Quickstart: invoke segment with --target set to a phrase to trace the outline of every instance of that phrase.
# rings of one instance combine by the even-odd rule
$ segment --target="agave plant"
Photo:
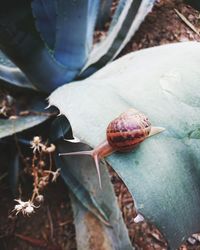
[[[157,225],[168,241],[169,248],[174,249],[190,235],[200,229],[198,221],[200,201],[199,167],[200,163],[199,152],[199,103],[199,75],[199,55],[200,45],[196,43],[186,43],[163,46],[129,54],[100,69],[106,64],[115,58],[134,33],[145,16],[151,8],[154,1],[120,1],[112,19],[107,35],[101,42],[93,46],[93,35],[96,25],[103,26],[108,17],[111,1],[50,1],[34,0],[30,2],[24,0],[19,3],[8,1],[1,10],[0,35],[0,47],[4,54],[1,55],[2,64],[0,68],[1,86],[30,97],[28,108],[35,111],[34,115],[24,116],[14,120],[1,120],[1,142],[12,144],[12,135],[16,133],[20,144],[28,141],[23,131],[45,121],[51,127],[48,137],[56,144],[57,152],[55,156],[56,167],[61,168],[61,175],[71,191],[71,195],[73,210],[76,215],[75,220],[78,249],[90,249],[94,231],[90,225],[95,219],[95,225],[100,225],[99,237],[92,243],[107,249],[132,249],[131,244],[118,207],[106,167],[106,162],[101,162],[102,191],[99,187],[93,161],[85,157],[58,157],[59,152],[83,150],[96,146],[103,138],[108,121],[126,109],[132,107],[147,113],[153,123],[165,127],[166,131],[157,136],[149,138],[145,143],[129,154],[113,154],[105,159],[112,166],[126,184],[136,203],[138,212]],[[49,119],[51,111],[44,111],[45,97],[55,89],[49,98],[50,105],[56,106],[63,116]],[[12,179],[12,187],[16,185],[19,165],[17,151],[13,150]],[[80,138],[81,144],[62,140],[71,135],[71,128],[74,136]],[[29,137],[33,130],[28,130]],[[3,55],[10,57],[11,62]],[[97,129],[96,122],[101,125]],[[48,126],[44,125],[46,131]]]
[[[92,217],[100,218],[95,222],[101,226],[102,233],[108,245],[120,249],[132,249],[128,234],[120,213],[109,177],[106,168],[102,171],[103,184],[107,194],[102,196],[102,192],[98,189],[97,181],[91,168],[94,163],[87,159],[61,160],[57,155],[61,151],[68,148],[73,149],[73,145],[64,143],[63,138],[70,136],[71,127],[67,119],[63,116],[54,119],[56,111],[43,109],[47,106],[46,99],[47,95],[60,86],[78,79],[84,79],[98,70],[116,57],[138,28],[146,15],[152,8],[154,0],[138,0],[134,1],[120,0],[114,14],[105,38],[93,46],[95,28],[103,27],[110,17],[111,0],[107,1],[92,0],[65,1],[61,0],[53,1],[34,0],[30,1],[23,0],[19,2],[11,0],[4,2],[0,12],[0,47],[1,51],[0,82],[2,89],[9,90],[18,99],[21,95],[27,99],[26,108],[30,113],[10,119],[0,119],[1,126],[0,135],[2,145],[12,146],[13,153],[9,161],[11,188],[15,194],[20,166],[19,152],[14,145],[13,140],[22,146],[30,143],[30,139],[34,134],[35,130],[42,134],[46,133],[48,138],[56,144],[57,151],[55,155],[56,166],[62,169],[61,173],[64,180],[72,193],[71,197],[74,211],[77,215],[75,221],[79,248],[90,249],[89,243],[82,237],[86,232],[92,239],[92,232],[87,231],[91,222],[90,217],[85,218],[88,210]],[[84,177],[72,171],[74,165],[81,171]],[[97,188],[95,196],[92,191],[93,187]],[[85,224],[79,224],[84,216]],[[87,147],[81,143],[80,148]],[[87,175],[88,181],[84,181]]]

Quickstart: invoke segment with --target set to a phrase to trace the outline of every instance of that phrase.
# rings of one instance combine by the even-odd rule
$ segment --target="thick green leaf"
[[[8,89],[15,91],[17,90],[24,91],[36,90],[36,89],[30,82],[22,72],[21,70],[20,70],[16,67],[9,67],[1,65],[0,66],[0,86],[5,88]]]
[[[15,66],[4,54],[0,49],[0,64],[6,66],[11,67],[15,67]]]
[[[15,119],[0,119],[0,138],[2,138],[13,135],[13,134],[18,133],[35,126],[47,120],[50,117],[47,115],[30,115],[28,116],[20,116]]]
[[[84,65],[87,59],[90,52],[93,41],[93,34],[99,6],[99,0],[83,0],[75,1],[57,0],[56,3],[57,7],[57,11],[56,38],[54,52],[54,56],[58,62],[70,69],[77,70],[78,73]]]
[[[127,230],[124,225],[122,219],[118,219],[113,228],[106,227],[97,219],[90,213],[77,201],[73,195],[71,195],[72,205],[73,211],[75,215],[74,221],[76,232],[76,236],[77,246],[78,250],[92,250],[96,249],[115,250],[134,250],[135,248],[131,246],[128,237]],[[117,204],[114,204],[113,209],[116,210]],[[115,219],[114,217],[113,215],[113,219]]]
[[[82,250],[107,249],[131,250],[132,248],[128,235],[128,233],[123,221],[122,216],[117,205],[117,201],[113,190],[105,163],[101,165],[102,184],[103,190],[100,189],[95,167],[93,160],[89,157],[65,157],[61,156],[56,158],[56,164],[58,168],[61,168],[61,173],[64,180],[72,192],[76,196],[72,199],[75,221],[76,233],[78,249]],[[59,152],[66,152],[72,150],[88,150],[88,146],[78,143],[71,143],[62,141],[57,146]],[[107,222],[111,225],[109,226],[104,223]],[[96,219],[100,217],[100,221]]]
[[[147,14],[151,9],[155,0],[135,0],[133,1],[121,0],[116,11],[116,15],[114,15],[114,18],[107,36],[104,40],[96,44],[90,54],[88,61],[84,67],[80,76],[81,77],[85,77],[90,75],[96,71],[101,68],[116,57],[131,38],[137,30]]]
[[[192,233],[200,231],[200,225],[198,219],[200,215],[200,142],[199,138],[200,120],[200,43],[189,42],[162,46],[131,53],[108,65],[88,79],[61,87],[50,96],[50,103],[57,106],[64,115],[69,119],[75,136],[94,147],[106,138],[105,131],[108,123],[122,112],[133,107],[147,114],[153,125],[166,127],[166,131],[150,138],[143,143],[131,153],[121,154],[116,153],[106,159],[123,179],[136,201],[138,211],[160,228],[168,241],[170,247],[174,249]]]
[[[36,89],[34,87],[20,69],[15,66],[2,52],[0,49],[0,87],[8,88],[14,90],[18,89],[23,90],[31,90]]]
[[[35,22],[37,30],[40,32],[40,35],[45,44],[52,50],[54,49],[55,44],[56,24],[56,19],[57,15],[56,10],[56,1],[51,1],[53,0],[48,1],[42,0],[34,0],[31,2],[32,12],[35,18]]]
[[[97,29],[103,30],[106,23],[107,22],[109,21],[111,13],[112,0],[100,0],[100,5],[98,13],[97,23],[96,28],[97,26]]]
[[[104,246],[107,249],[132,249],[128,236],[127,230],[123,222],[119,209],[116,205],[116,198],[109,182],[107,171],[103,174],[105,175],[103,183],[107,193],[106,199],[103,197],[99,197],[99,184],[97,179],[93,177],[95,168],[92,160],[87,158],[83,159],[82,158],[76,159],[63,157],[59,157],[58,153],[73,150],[88,150],[88,146],[78,143],[74,144],[63,140],[67,135],[71,137],[71,131],[69,123],[65,116],[59,116],[52,124],[51,134],[51,139],[57,141],[55,143],[57,152],[56,151],[55,160],[56,166],[61,169],[61,175],[66,184],[71,192],[72,205],[75,216],[76,237],[78,249],[92,250],[96,247]],[[104,205],[108,203],[107,199],[109,199],[109,204],[112,200],[112,208]],[[106,227],[112,225],[114,229]],[[115,225],[116,221],[121,227]],[[85,171],[86,166],[89,171]],[[63,138],[60,141],[59,138]],[[86,178],[87,182],[84,182]],[[83,169],[84,171],[79,171]],[[100,221],[96,219],[100,219]]]
[[[82,204],[85,208],[91,212],[97,217],[103,221],[108,223],[108,217],[98,204],[92,194],[85,187],[73,173],[70,168],[66,168],[66,165],[70,165],[69,162],[65,162],[64,158],[59,156],[59,152],[64,152],[72,150],[73,146],[78,147],[82,150],[82,149],[84,145],[79,144],[75,144],[68,142],[64,141],[65,138],[72,138],[71,126],[65,116],[58,116],[52,123],[51,127],[50,136],[51,141],[56,145],[56,149],[55,160],[56,166],[61,169],[61,175],[66,184],[70,190],[74,195]]]
[[[72,166],[74,169],[74,162],[71,163],[73,164],[69,164],[64,158],[57,155],[61,152],[66,152],[67,149],[70,150],[73,148],[71,144],[72,143],[67,143],[62,140],[56,143],[56,147],[57,149],[55,158],[56,166],[61,169],[61,175],[64,180],[66,184],[70,190],[82,204],[82,205],[99,218],[108,223],[108,217],[95,200],[95,199],[92,194],[85,187],[74,174],[70,167],[65,167],[68,165]],[[79,145],[79,148],[83,148],[83,145]]]
[[[65,116],[61,115],[62,116],[58,116],[52,123],[51,126],[50,135],[50,139],[53,143],[58,140],[68,138],[72,138],[72,136],[71,127],[69,122]]]
[[[19,2],[12,0],[4,0],[1,6],[0,13],[0,48],[25,74],[30,81],[39,89],[46,93],[50,93],[52,90],[65,83],[73,80],[75,76],[80,72],[80,68],[76,69],[61,65],[53,56],[52,53],[43,41],[36,29],[31,7],[31,1],[23,0]],[[62,36],[57,39],[62,44]],[[70,47],[75,50],[71,43]],[[64,25],[61,20],[60,24]],[[56,31],[60,34],[60,30]],[[74,62],[70,60],[69,63]],[[81,47],[85,50],[84,46]],[[63,10],[63,12],[67,9]]]

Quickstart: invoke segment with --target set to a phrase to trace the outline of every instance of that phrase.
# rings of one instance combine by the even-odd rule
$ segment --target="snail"
[[[99,161],[103,158],[115,152],[129,152],[133,150],[136,146],[150,136],[154,135],[161,132],[166,129],[159,127],[152,127],[150,122],[148,118],[143,114],[134,109],[130,109],[120,115],[112,121],[111,121],[107,127],[106,134],[107,139],[92,150],[88,151],[82,151],[66,153],[60,153],[59,156],[74,155],[90,155],[94,159],[99,181],[100,188],[102,187],[100,174]]]

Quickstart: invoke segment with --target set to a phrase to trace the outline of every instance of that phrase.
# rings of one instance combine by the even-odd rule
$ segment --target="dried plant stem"
[[[33,180],[33,189],[31,197],[28,201],[23,201],[21,198],[21,194],[19,199],[15,199],[15,201],[19,204],[15,205],[15,206],[12,212],[16,212],[16,215],[21,212],[24,215],[29,215],[33,213],[35,209],[35,208],[39,208],[40,205],[43,201],[43,196],[40,192],[49,184],[50,180],[51,182],[55,182],[57,178],[60,174],[60,169],[55,170],[57,171],[52,171],[53,166],[52,155],[52,154],[55,150],[55,145],[51,144],[47,147],[48,143],[44,144],[42,141],[40,136],[35,136],[31,142],[30,143],[31,147],[33,151],[33,155],[31,160],[31,164],[30,166],[30,162],[27,167],[28,173],[31,173]],[[18,145],[18,149],[22,156],[24,158],[21,152],[19,145],[17,144]],[[17,138],[16,139],[16,143],[18,143]],[[53,238],[53,232],[51,232],[52,236]],[[48,215],[50,221],[50,215]],[[49,222],[52,223],[52,221]]]
[[[176,13],[185,24],[194,32],[200,37],[200,33],[194,25],[182,14],[176,9],[174,9]]]
[[[34,186],[33,193],[31,198],[31,202],[33,202],[35,198],[35,197],[38,193],[38,185],[39,181],[37,167],[36,169],[35,162],[36,158],[37,160],[36,153],[34,153],[34,155],[32,159],[32,174],[34,179],[33,186]]]
[[[52,156],[50,152],[49,155],[49,170],[52,171]]]

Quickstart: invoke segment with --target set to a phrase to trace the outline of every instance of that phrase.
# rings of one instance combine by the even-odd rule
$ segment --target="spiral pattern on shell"
[[[112,121],[110,123],[107,128],[107,140],[111,147],[112,146],[114,150],[121,152],[124,152],[132,150],[136,145],[144,140],[149,134],[151,130],[151,124],[148,119],[144,114],[140,113],[133,109],[131,109],[126,112],[123,113],[118,117]]]

